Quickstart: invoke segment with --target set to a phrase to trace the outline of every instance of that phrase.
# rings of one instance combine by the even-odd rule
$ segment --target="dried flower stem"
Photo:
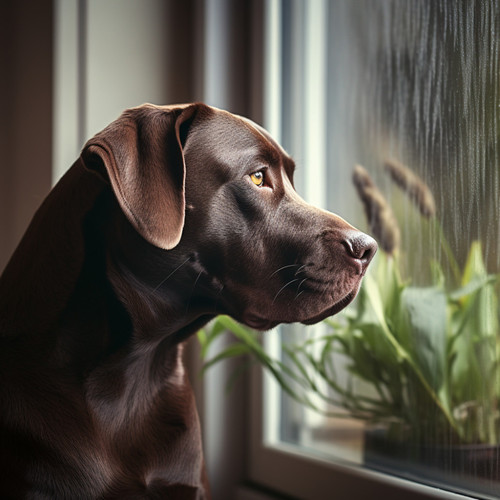
[[[436,212],[435,201],[431,191],[425,182],[406,166],[397,160],[388,158],[385,162],[385,167],[392,179],[408,196],[415,204],[423,216],[428,218],[434,216]]]
[[[361,165],[356,165],[354,169],[353,178],[353,182],[364,205],[366,215],[370,229],[377,240],[380,246],[387,254],[392,255],[398,250],[400,241],[400,232],[394,215],[391,208],[382,194],[379,190],[366,170]]]
[[[460,281],[460,269],[445,237],[444,232],[439,222],[436,217],[436,207],[434,198],[430,189],[427,184],[405,165],[397,160],[388,158],[385,162],[385,167],[392,179],[408,196],[415,204],[422,215],[427,218],[432,218],[434,222],[434,226],[437,233],[443,250],[448,260],[449,264],[454,276],[458,284]]]

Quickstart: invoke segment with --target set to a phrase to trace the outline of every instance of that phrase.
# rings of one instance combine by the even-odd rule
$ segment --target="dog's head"
[[[300,198],[293,188],[294,162],[266,131],[249,120],[200,104],[163,107],[146,105],[126,111],[119,119],[87,143],[82,156],[88,168],[104,169],[121,208],[131,226],[148,242],[148,250],[134,258],[144,263],[144,278],[153,293],[186,301],[186,314],[190,305],[199,314],[227,313],[253,328],[266,329],[283,322],[315,323],[341,310],[355,297],[366,269],[377,248],[373,239],[355,229],[340,217],[309,205]]]

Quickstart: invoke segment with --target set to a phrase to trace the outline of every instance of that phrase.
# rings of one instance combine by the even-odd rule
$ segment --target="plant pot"
[[[366,467],[420,482],[463,493],[481,494],[486,498],[493,498],[498,499],[500,495],[500,446],[480,444],[476,445],[453,445],[447,446],[420,444],[390,438],[385,429],[370,429],[365,432],[364,463]]]

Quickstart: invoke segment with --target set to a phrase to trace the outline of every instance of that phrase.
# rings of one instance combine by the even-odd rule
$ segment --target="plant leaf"
[[[402,294],[402,306],[407,316],[410,333],[409,351],[410,355],[434,391],[438,392],[443,384],[446,371],[447,352],[446,348],[447,340],[447,305],[445,293],[437,288],[425,288],[407,287]]]

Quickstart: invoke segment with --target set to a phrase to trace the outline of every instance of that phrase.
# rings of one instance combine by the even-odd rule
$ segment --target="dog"
[[[129,110],[86,143],[79,158],[43,202],[0,279],[0,497],[5,498],[56,499],[164,498],[209,499],[197,411],[181,358],[183,342],[218,314],[227,314],[253,329],[268,330],[283,322],[315,323],[341,310],[355,297],[363,276],[377,248],[374,240],[335,215],[305,203],[293,189],[294,162],[264,129],[249,120],[200,103],[169,106],[144,105]]]

